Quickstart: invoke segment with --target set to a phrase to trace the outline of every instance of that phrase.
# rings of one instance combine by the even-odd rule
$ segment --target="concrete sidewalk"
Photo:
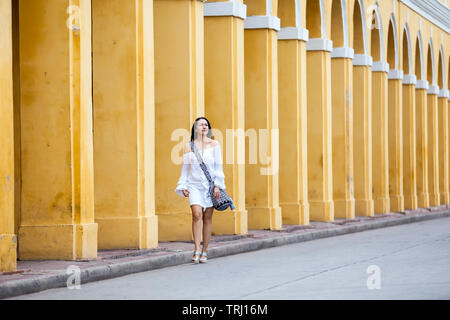
[[[193,242],[160,242],[158,248],[147,250],[117,250],[99,251],[97,259],[76,261],[18,261],[18,271],[11,273],[0,273],[0,299],[10,297],[42,291],[48,289],[67,286],[67,281],[71,274],[66,273],[69,267],[78,267],[80,271],[81,284],[108,279],[134,273],[183,264],[190,263],[193,252]],[[209,258],[213,259],[219,257],[267,248],[357,232],[438,218],[450,217],[450,210],[447,205],[430,209],[422,209],[400,213],[393,213],[371,217],[357,217],[353,220],[337,219],[332,222],[322,222],[312,221],[309,226],[291,225],[284,225],[282,230],[278,231],[260,230],[249,230],[247,235],[213,236],[208,249]]]

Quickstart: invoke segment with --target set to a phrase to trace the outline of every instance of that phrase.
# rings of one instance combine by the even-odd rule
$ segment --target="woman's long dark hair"
[[[209,138],[212,138],[212,129],[210,123],[208,119],[204,117],[200,117],[195,120],[191,130],[191,140],[192,142],[195,138],[195,134],[196,136],[197,134],[195,131],[195,129],[199,120],[203,119],[207,122],[209,130],[207,134],[208,139]]]

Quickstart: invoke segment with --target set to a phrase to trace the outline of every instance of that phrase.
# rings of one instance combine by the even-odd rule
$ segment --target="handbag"
[[[196,147],[195,146],[193,141],[191,141],[191,148],[194,152],[201,167],[205,175],[209,182],[210,186],[208,192],[212,200],[213,206],[216,210],[221,211],[225,211],[229,206],[233,210],[236,208],[232,199],[223,188],[218,187],[220,191],[220,196],[218,200],[214,196],[214,183],[204,162]]]

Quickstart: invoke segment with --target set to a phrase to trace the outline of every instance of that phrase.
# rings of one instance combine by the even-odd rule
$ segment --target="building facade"
[[[450,204],[449,185],[449,131],[450,11],[445,0],[260,0],[199,1],[195,0],[0,0],[0,271],[16,270],[17,260],[56,259],[72,260],[96,258],[98,250],[126,248],[146,249],[158,246],[158,241],[192,240],[189,200],[180,198],[174,191],[180,173],[183,145],[189,140],[192,123],[197,116],[205,116],[212,122],[214,138],[222,144],[227,190],[234,200],[237,209],[214,214],[214,234],[246,234],[249,229],[280,229],[283,224],[309,225],[310,221],[329,221]]]

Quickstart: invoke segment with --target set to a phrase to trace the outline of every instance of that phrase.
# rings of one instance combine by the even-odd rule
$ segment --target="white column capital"
[[[441,89],[439,92],[439,93],[438,97],[441,98],[447,98],[448,100],[449,96],[449,90],[445,89]]]
[[[276,31],[280,31],[280,19],[277,17],[269,15],[265,15],[267,16],[248,16],[245,20],[244,25],[244,29],[272,29]]]
[[[404,75],[403,80],[403,84],[408,85],[416,85],[417,81],[417,80],[416,76],[412,74],[407,74],[409,75]]]
[[[278,34],[278,40],[300,40],[305,41],[305,42],[309,40],[309,30],[305,29],[306,28],[292,27],[283,27],[285,28],[281,28]]]
[[[331,58],[346,58],[353,59],[354,57],[354,49],[349,47],[338,47],[333,49],[331,53]]]
[[[430,85],[428,90],[427,93],[427,94],[434,95],[438,95],[439,93],[439,87],[436,85]]]
[[[308,52],[309,51],[325,51],[332,52],[333,48],[333,45],[331,40],[320,38],[313,38],[308,40],[306,47]]]
[[[417,80],[416,87],[416,89],[423,89],[427,90],[429,89],[429,85],[428,81],[424,80]]]
[[[238,18],[245,19],[247,15],[247,6],[239,1],[232,0],[227,2],[206,2],[204,5],[204,17],[223,16],[233,16]]]
[[[403,80],[403,71],[398,69],[390,69],[388,73],[388,79],[393,80]]]
[[[372,67],[373,63],[373,58],[369,55],[359,54],[355,54],[353,60],[353,65],[356,66],[368,66]]]
[[[372,71],[375,72],[383,72],[388,73],[389,71],[389,63],[380,61],[376,61],[378,62],[373,62]]]

